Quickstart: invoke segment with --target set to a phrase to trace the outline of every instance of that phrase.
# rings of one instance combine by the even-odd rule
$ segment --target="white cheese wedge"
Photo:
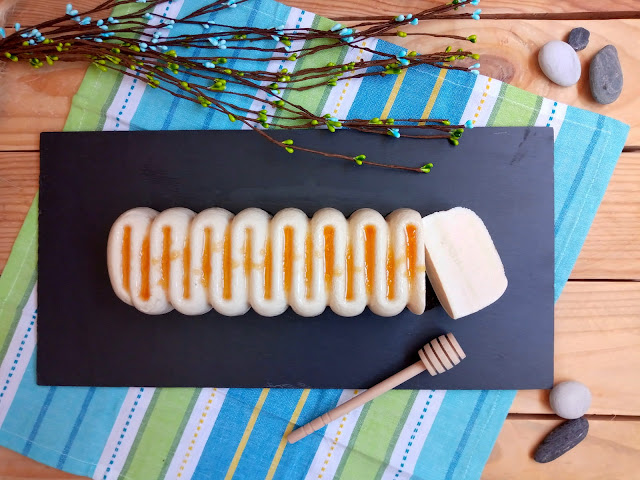
[[[434,213],[423,218],[423,235],[426,251],[426,272],[437,296],[446,312],[454,319],[470,315],[492,304],[502,296],[507,287],[508,283],[502,262],[489,233],[481,218],[467,208],[457,207],[450,210]]]

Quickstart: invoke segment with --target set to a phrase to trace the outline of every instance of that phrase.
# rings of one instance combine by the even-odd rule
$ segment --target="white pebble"
[[[555,40],[547,43],[541,48],[538,57],[539,64],[544,74],[552,81],[557,84],[565,87],[573,85],[579,80],[581,73],[581,65],[576,51],[568,44],[561,41]]]
[[[559,416],[566,419],[576,419],[582,417],[588,410],[591,404],[591,392],[587,386],[577,381],[567,381],[558,384],[551,390],[549,398],[550,405],[553,411]]]

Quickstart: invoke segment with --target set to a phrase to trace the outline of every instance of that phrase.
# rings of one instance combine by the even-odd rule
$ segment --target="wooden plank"
[[[308,10],[330,18],[339,19],[343,17],[374,15],[394,15],[418,12],[445,3],[443,0],[386,0],[382,1],[354,0],[347,2],[333,2],[314,0],[285,0],[283,3]],[[604,0],[600,1],[594,0],[585,1],[581,0],[567,0],[560,2],[550,2],[546,0],[520,0],[512,2],[506,2],[502,0],[482,0],[478,7],[465,7],[466,9],[473,8],[481,8],[485,14],[496,13],[541,13],[564,12],[597,12],[637,10],[637,2],[633,0]],[[459,12],[466,12],[461,8]]]
[[[640,146],[640,116],[635,114],[640,108],[640,99],[629,81],[640,73],[640,51],[628,39],[640,36],[640,20],[586,21],[579,23],[591,31],[591,41],[588,47],[580,53],[584,71],[588,71],[588,63],[597,50],[610,42],[618,48],[627,84],[619,100],[607,106],[600,105],[591,99],[586,73],[576,86],[565,88],[557,86],[546,79],[537,65],[537,52],[542,45],[552,39],[563,38],[577,23],[573,21],[519,21],[483,20],[479,22],[462,20],[423,22],[418,26],[405,29],[409,32],[453,33],[466,36],[475,33],[480,41],[473,49],[483,54],[481,72],[530,91],[559,101],[605,114],[629,123],[632,128],[627,144]],[[6,94],[0,97],[1,110],[0,117],[0,150],[37,150],[37,133],[44,130],[60,130],[63,126],[70,104],[70,99],[80,83],[86,67],[78,64],[43,68],[37,71],[20,64],[11,64],[2,78]],[[370,2],[363,0],[348,2],[319,2],[308,0],[296,0],[296,4],[333,17],[340,16],[341,12],[371,14],[383,12],[416,11],[431,3],[414,0],[414,9],[398,0],[391,2]],[[28,0],[15,15],[29,18],[27,12],[37,18],[63,10],[65,2],[40,0]],[[552,6],[561,10],[586,9],[585,2],[547,2],[543,0],[530,0],[508,7],[507,11],[539,11]],[[405,39],[394,37],[389,38],[418,51],[437,51],[450,43],[442,39],[410,36]],[[588,8],[630,9],[636,0],[625,0],[618,2],[588,2]],[[503,10],[497,6],[505,2],[491,1],[491,6],[484,5],[484,12]],[[86,6],[95,0],[84,0]],[[36,14],[34,8],[41,8]]]
[[[22,480],[26,479],[33,480],[77,480],[84,477],[78,477],[42,464],[30,459],[10,450],[0,447],[0,480]]]
[[[640,365],[640,282],[569,282],[556,305],[555,350],[555,381],[577,380],[586,384],[592,391],[592,404],[589,414],[640,415],[640,382],[636,381]],[[510,412],[525,413],[552,413],[548,405],[548,391],[519,391]]]
[[[11,153],[0,153],[0,273],[3,269],[14,242],[38,188],[39,157],[37,152],[15,152]]]
[[[640,280],[640,152],[623,153],[620,159],[573,271],[571,275],[572,279],[631,279]]]
[[[533,461],[532,456],[538,443],[561,421],[536,419],[526,420],[509,418],[505,423],[482,475],[482,480],[499,480],[515,478],[521,479],[550,480],[577,478],[581,480],[624,480],[635,478],[640,470],[640,421],[618,421],[590,419],[589,434],[582,443],[558,459],[548,464],[539,464]]]
[[[337,19],[347,16],[376,15],[396,15],[401,13],[416,12],[443,4],[445,0],[388,0],[372,2],[365,0],[352,0],[348,2],[337,2],[318,0],[287,0],[283,3],[311,11],[328,17]],[[563,12],[601,12],[637,10],[637,0],[567,0],[560,2],[550,2],[546,0],[519,0],[515,2],[506,2],[502,0],[482,0],[480,7],[487,13],[540,13]],[[18,21],[25,25],[35,24],[45,16],[51,17],[64,11],[67,0],[21,0],[13,10],[9,16],[8,24]],[[101,0],[75,0],[72,5],[81,12],[99,4]]]
[[[43,131],[60,131],[64,126],[71,104],[71,99],[79,87],[88,65],[81,63],[59,63],[52,67],[35,71],[30,65],[17,63],[8,66],[2,77],[3,88],[0,94],[0,150],[37,150],[39,146],[39,133]]]

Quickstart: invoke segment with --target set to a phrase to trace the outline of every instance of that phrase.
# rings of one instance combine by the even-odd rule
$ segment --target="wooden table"
[[[628,479],[640,475],[640,302],[640,254],[640,58],[640,20],[484,20],[480,22],[461,20],[422,23],[420,28],[463,35],[478,34],[479,42],[474,50],[482,54],[481,72],[535,93],[617,118],[632,126],[628,141],[570,280],[556,306],[556,381],[575,379],[585,383],[593,390],[589,436],[579,447],[550,464],[538,465],[531,458],[534,447],[559,421],[548,407],[548,391],[520,391],[483,474],[483,479],[533,478]],[[4,264],[38,186],[38,135],[40,131],[62,130],[72,97],[80,83],[86,67],[81,65],[65,65],[37,70],[15,63],[0,78],[0,271]],[[625,77],[625,87],[620,99],[608,106],[599,105],[590,98],[587,74],[574,87],[562,88],[547,81],[537,65],[537,51],[547,40],[564,39],[571,28],[580,25],[592,31],[590,45],[579,54],[585,72],[593,55],[609,42],[617,46]],[[566,0],[558,3],[545,0],[482,0],[483,15],[495,13],[539,13],[632,11],[639,9],[638,0]],[[346,3],[327,0],[289,0],[292,4],[338,20],[357,15],[397,15],[443,2],[439,0],[352,0]],[[21,478],[66,479],[72,476],[47,467],[0,447],[0,479],[15,480]],[[64,10],[65,0],[22,0],[7,22],[29,24]],[[431,39],[404,39],[413,50],[431,51],[445,44]],[[74,1],[79,10],[99,2],[95,0]]]

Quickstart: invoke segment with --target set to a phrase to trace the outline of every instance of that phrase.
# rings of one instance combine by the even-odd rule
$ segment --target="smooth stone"
[[[575,84],[579,80],[581,73],[581,65],[576,52],[569,44],[561,41],[555,40],[549,42],[542,47],[538,56],[539,65],[543,72],[550,80],[559,85],[567,87]]]
[[[558,384],[551,390],[549,398],[550,405],[552,409],[558,416],[568,419],[576,419],[583,416],[588,410],[591,404],[591,393],[588,387],[580,382],[574,381],[567,381]]]
[[[616,48],[612,45],[607,45],[596,54],[590,64],[590,85],[593,98],[600,104],[608,104],[613,102],[620,96],[623,86],[623,75]]]
[[[553,461],[573,448],[581,442],[587,435],[589,428],[589,424],[586,418],[583,417],[571,420],[565,422],[551,431],[537,448],[534,455],[534,460],[539,463],[547,463]]]
[[[569,34],[568,40],[568,44],[576,51],[580,51],[587,47],[590,37],[590,32],[586,29],[581,27],[577,27],[572,30]]]

